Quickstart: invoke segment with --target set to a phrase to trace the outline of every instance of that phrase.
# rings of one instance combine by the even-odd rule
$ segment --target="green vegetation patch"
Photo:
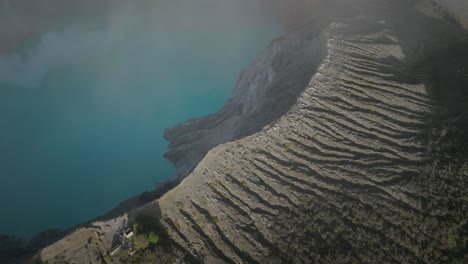
[[[133,225],[133,229],[135,233],[135,245],[140,248],[144,249],[148,247],[153,247],[157,245],[166,246],[170,245],[170,240],[165,227],[161,223],[159,218],[152,215],[146,214],[141,214],[136,217]],[[165,218],[169,218],[166,214]]]
[[[111,256],[107,254],[107,255],[104,256],[104,261],[107,263],[112,263],[113,260]]]
[[[219,218],[216,216],[214,216],[210,215],[210,218],[213,223],[218,224],[219,222]]]
[[[148,236],[145,234],[139,234],[135,236],[134,243],[136,248],[141,249],[146,249],[149,245],[150,244],[149,241]]]
[[[159,241],[159,236],[154,233],[155,232],[150,232],[148,235],[148,240],[150,244],[156,245]]]

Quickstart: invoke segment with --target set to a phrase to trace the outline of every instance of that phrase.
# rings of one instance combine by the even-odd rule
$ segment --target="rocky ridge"
[[[311,28],[295,31],[285,37],[273,41],[250,67],[242,72],[231,97],[220,111],[212,115],[190,120],[165,131],[164,136],[169,142],[169,151],[164,155],[175,164],[178,176],[183,178],[189,174],[210,149],[220,144],[245,137],[254,133],[285,114],[297,100],[298,95],[304,88],[317,68],[325,53],[324,41],[317,37],[323,25],[317,24]]]
[[[242,75],[232,98],[220,112],[208,117],[190,121],[166,132],[172,149],[167,155],[176,164],[180,177],[188,175],[179,185],[159,199],[132,213],[156,216],[166,230],[170,246],[156,249],[162,262],[227,263],[465,263],[468,259],[468,158],[467,137],[468,35],[444,10],[430,1],[389,1],[372,10],[319,23],[307,24],[272,44],[254,65]],[[47,262],[101,263],[112,241],[103,227],[113,223],[108,222],[79,230],[41,251],[36,258]],[[95,239],[103,243],[87,243],[85,232],[105,233]],[[131,262],[129,257],[117,256],[111,261],[115,263]]]

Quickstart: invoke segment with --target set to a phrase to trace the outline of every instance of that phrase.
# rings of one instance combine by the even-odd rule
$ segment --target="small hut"
[[[115,245],[110,251],[110,255],[113,256],[121,249],[122,245],[122,244],[119,243]]]
[[[128,239],[132,238],[134,235],[134,233],[130,228],[126,230],[125,229],[124,236]]]

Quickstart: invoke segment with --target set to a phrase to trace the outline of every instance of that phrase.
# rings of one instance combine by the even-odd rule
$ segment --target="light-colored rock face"
[[[252,134],[283,115],[291,108],[296,101],[298,96],[312,76],[325,53],[325,48],[321,39],[314,36],[320,32],[318,25],[315,29],[297,31],[284,38],[274,41],[259,57],[251,66],[242,73],[234,89],[232,97],[219,112],[207,117],[191,120],[166,131],[165,136],[170,142],[169,146],[170,151],[164,155],[176,165],[178,177],[186,177],[211,148],[223,143],[241,138]],[[304,41],[309,36],[313,41]]]
[[[36,258],[52,263],[65,263],[70,260],[74,263],[89,263],[98,264],[102,263],[102,258],[112,247],[116,239],[116,235],[127,227],[128,217],[125,215],[112,220],[93,223],[91,226],[77,229],[76,231],[68,235],[59,241],[41,251]]]
[[[219,114],[186,123],[168,133],[177,154],[187,161],[191,156],[202,159],[178,187],[138,211],[161,217],[161,223],[166,227],[175,257],[199,263],[467,263],[466,249],[468,212],[468,150],[466,140],[466,104],[468,81],[468,37],[457,26],[446,21],[441,10],[426,10],[433,5],[409,9],[395,8],[350,18],[324,25],[318,31],[316,26],[306,25],[271,46],[250,69],[243,74],[231,100]],[[310,71],[308,79],[302,88],[293,96],[294,100],[280,117],[256,126],[257,130],[235,141],[226,143],[221,141],[233,139],[241,126],[255,124],[247,118],[250,114],[261,116],[271,107],[265,96],[297,81],[296,71],[299,67],[302,73]],[[55,254],[71,261],[87,254],[86,247],[78,246],[70,253],[66,238],[42,251],[43,260],[53,263]],[[87,228],[74,233],[73,245],[84,245]],[[190,166],[182,163],[182,171],[188,172]],[[245,104],[240,111],[232,110],[239,104]],[[290,47],[301,47],[291,52]],[[273,103],[282,103],[277,97]],[[203,159],[198,156],[207,151]],[[318,53],[311,50],[325,49]]]

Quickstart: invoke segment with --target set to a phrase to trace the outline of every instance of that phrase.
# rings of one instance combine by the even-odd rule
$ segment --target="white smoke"
[[[85,29],[77,25],[70,25],[59,31],[46,32],[42,35],[35,46],[23,54],[14,53],[4,54],[0,54],[0,83],[5,83],[16,86],[25,87],[37,87],[48,73],[59,68],[74,64],[78,64],[96,56],[104,52],[120,41],[128,30],[128,21],[126,20],[134,10],[130,5],[122,9],[118,12],[108,17],[107,22],[107,28],[100,30],[93,30]]]
[[[126,41],[125,38],[132,34],[132,29],[139,28],[150,36],[156,36],[161,44],[156,48],[165,49],[175,54],[181,52],[174,49],[182,45],[179,36],[191,36],[194,46],[192,54],[179,54],[183,56],[202,56],[208,60],[212,57],[196,52],[199,46],[213,44],[213,39],[219,36],[225,36],[217,41],[218,44],[222,43],[225,50],[225,56],[238,53],[229,51],[241,47],[243,43],[250,43],[251,39],[239,33],[255,24],[265,23],[265,18],[260,17],[258,5],[253,3],[249,0],[200,0],[195,3],[191,0],[175,0],[171,1],[147,4],[139,3],[133,3],[113,8],[104,16],[103,29],[97,30],[86,30],[78,26],[68,25],[61,31],[43,33],[35,47],[31,48],[24,54],[0,54],[0,82],[23,87],[38,87],[46,75],[55,69],[82,62],[99,55]],[[231,39],[226,39],[226,32],[230,32]]]
[[[17,54],[9,54],[0,57],[0,82],[4,82],[15,86],[30,87],[40,85],[41,80],[45,77],[48,72],[54,69],[62,67],[72,63],[76,63],[91,57],[105,50],[111,43],[105,32],[82,32],[77,29],[68,29],[62,32],[51,32],[43,35],[37,47],[32,50],[25,56],[21,56]]]

